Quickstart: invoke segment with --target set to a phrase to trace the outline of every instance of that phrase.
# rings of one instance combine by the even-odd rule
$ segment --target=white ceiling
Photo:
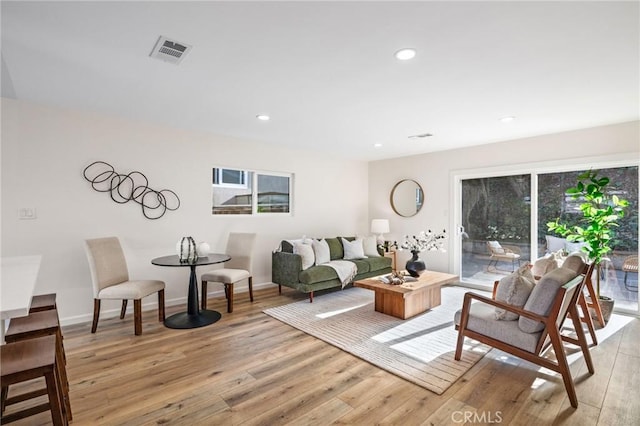
[[[364,160],[389,158],[639,119],[640,41],[639,2],[142,2],[2,2],[3,96],[127,117],[187,129],[212,132],[272,144],[327,151],[341,157]],[[179,66],[148,57],[160,34],[194,46]],[[415,59],[401,64],[392,54],[402,47],[414,47],[418,53]],[[413,140],[407,136],[429,132],[434,137]],[[256,114],[270,114],[270,122],[257,121]],[[518,117],[506,125],[498,119],[510,115]]]

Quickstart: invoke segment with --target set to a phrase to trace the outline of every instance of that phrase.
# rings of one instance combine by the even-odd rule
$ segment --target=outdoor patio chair
[[[625,258],[622,268],[625,274],[624,277],[624,283],[626,290],[638,292],[638,286],[631,286],[627,283],[628,273],[632,272],[638,273],[638,256],[629,256]]]
[[[516,268],[520,266],[520,258],[521,256],[519,248],[515,246],[503,246],[497,241],[488,241],[487,246],[491,256],[487,267],[487,271],[496,271],[500,270],[498,267],[498,262],[502,261],[511,263],[512,268],[510,272],[513,272]]]

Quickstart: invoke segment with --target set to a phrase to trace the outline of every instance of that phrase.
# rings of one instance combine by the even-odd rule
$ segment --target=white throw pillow
[[[327,241],[324,239],[320,240],[312,240],[312,246],[315,257],[315,264],[318,265],[330,262],[330,250]]]
[[[293,246],[293,253],[301,256],[302,260],[302,269],[305,270],[314,265],[315,261],[314,251],[311,244],[305,244],[296,242]]]
[[[344,254],[343,259],[348,260],[361,259],[365,257],[363,245],[363,240],[358,238],[351,242],[341,237],[341,241],[343,246]]]
[[[530,270],[528,265],[524,265],[508,276],[501,279],[498,285],[495,299],[517,307],[523,307],[526,303],[535,285],[535,281],[533,275]],[[518,319],[519,315],[501,308],[496,307],[495,312],[495,319],[502,320],[513,321]]]
[[[363,239],[363,247],[364,255],[368,257],[381,257],[377,249],[377,236],[368,236]]]
[[[550,254],[549,256],[541,258],[535,261],[531,270],[532,274],[536,277],[541,277],[553,270],[559,268],[558,262],[553,254]]]
[[[583,253],[582,248],[587,244],[584,242],[568,242],[568,240],[565,244],[565,249],[568,254],[579,252]]]
[[[494,254],[504,254],[505,252],[504,248],[501,245],[498,241],[489,241],[488,243],[492,250]]]
[[[547,245],[546,249],[547,253],[560,251],[565,249],[565,245],[568,241],[564,238],[561,238],[553,236],[545,235],[546,241],[546,245]]]

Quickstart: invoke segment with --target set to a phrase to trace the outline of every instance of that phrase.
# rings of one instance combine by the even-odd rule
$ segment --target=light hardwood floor
[[[324,425],[328,424],[443,425],[475,424],[536,425],[638,425],[640,420],[640,320],[636,319],[592,350],[596,373],[588,377],[582,358],[571,365],[577,384],[579,409],[571,409],[560,379],[555,375],[539,371],[536,366],[494,349],[440,397],[263,314],[261,309],[305,299],[305,295],[287,289],[279,296],[276,287],[255,292],[255,303],[249,303],[247,293],[236,294],[234,313],[227,315],[223,298],[209,299],[209,308],[223,312],[223,318],[214,325],[192,330],[171,330],[158,323],[155,311],[143,312],[143,336],[133,336],[133,316],[102,320],[95,335],[90,334],[90,323],[63,328],[75,425]],[[14,424],[30,425],[49,424],[48,412]],[[181,311],[185,307],[168,307],[167,314]]]

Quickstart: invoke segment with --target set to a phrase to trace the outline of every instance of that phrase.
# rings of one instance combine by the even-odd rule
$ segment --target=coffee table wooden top
[[[407,282],[401,285],[397,285],[387,284],[381,281],[376,277],[355,281],[353,285],[357,287],[365,288],[379,292],[397,293],[402,294],[404,298],[409,294],[417,290],[424,289],[430,287],[438,287],[450,283],[458,281],[458,275],[433,271],[425,271],[418,279],[417,281]]]

